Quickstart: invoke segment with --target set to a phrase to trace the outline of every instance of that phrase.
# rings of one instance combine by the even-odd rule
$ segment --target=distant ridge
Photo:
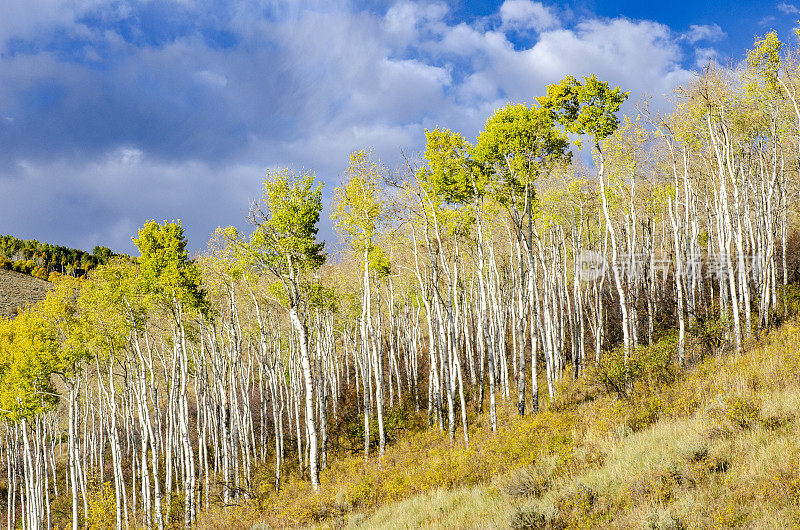
[[[34,239],[28,240],[20,239],[10,235],[0,235],[0,268],[27,274],[42,279],[47,280],[51,271],[76,276],[81,276],[97,266],[105,263],[113,256],[122,254],[116,254],[107,247],[95,246],[91,253],[83,250],[38,241]]]
[[[17,313],[18,308],[24,307],[27,304],[33,304],[44,299],[52,284],[49,282],[29,275],[7,270],[0,269],[0,316],[7,318],[13,318]]]

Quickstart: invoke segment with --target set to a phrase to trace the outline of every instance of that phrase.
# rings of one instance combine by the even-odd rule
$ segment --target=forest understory
[[[536,416],[520,418],[511,407],[505,407],[500,434],[491,435],[486,417],[477,420],[471,447],[453,448],[447,437],[427,432],[412,433],[386,451],[386,465],[368,465],[356,458],[335,466],[321,478],[325,493],[321,498],[288,491],[271,504],[284,509],[261,512],[254,506],[244,507],[229,520],[217,513],[202,522],[215,529],[229,521],[246,529],[253,520],[281,527],[288,524],[338,528],[651,528],[655,529],[708,528],[792,528],[800,524],[800,458],[795,449],[800,440],[797,410],[800,403],[800,326],[791,322],[753,344],[740,356],[711,356],[681,374],[667,372],[647,354],[635,391],[623,398],[603,382],[609,366],[600,366],[584,379],[564,385],[562,397]],[[366,499],[357,497],[363,490],[376,492]]]

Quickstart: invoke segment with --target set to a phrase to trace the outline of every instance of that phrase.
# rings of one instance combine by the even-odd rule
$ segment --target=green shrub
[[[794,318],[800,316],[800,284],[790,284],[782,288],[782,294],[786,309],[787,316]]]
[[[650,391],[646,392],[640,392],[638,397],[628,406],[626,413],[626,423],[632,432],[637,432],[657,422],[666,407],[665,403],[660,394]]]
[[[528,506],[519,509],[513,513],[510,523],[510,527],[514,529],[553,530],[567,529],[567,525],[558,517],[558,513],[555,509],[547,511],[542,510],[534,506]]]
[[[698,315],[693,319],[688,331],[689,339],[700,351],[701,358],[708,355],[716,354],[721,351],[726,342],[726,335],[730,329],[731,321],[730,316],[723,316],[719,318],[706,318]]]
[[[681,520],[668,513],[660,513],[655,511],[647,516],[642,528],[649,530],[683,530],[687,527]]]
[[[760,405],[754,399],[738,395],[726,397],[726,404],[725,417],[733,424],[741,428],[748,428],[754,423],[758,421],[760,416]]]
[[[498,485],[502,491],[513,497],[522,497],[529,496],[538,497],[548,490],[555,475],[557,470],[557,462],[552,459],[536,461],[533,465],[521,467],[506,474],[498,480]]]
[[[99,484],[94,481],[91,482],[88,498],[88,516],[86,522],[86,527],[91,530],[103,530],[115,528],[116,515],[116,503],[113,485],[110,481]]]
[[[641,346],[633,351],[626,361],[623,347],[619,347],[609,352],[594,366],[589,375],[594,382],[604,388],[608,392],[615,393],[620,398],[632,401],[634,397],[640,397],[662,389],[670,385],[675,381],[677,371],[671,357],[676,350],[676,340],[674,336],[668,336],[651,345]]]

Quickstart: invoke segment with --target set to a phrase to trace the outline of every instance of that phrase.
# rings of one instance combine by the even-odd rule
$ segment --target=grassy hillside
[[[800,328],[790,323],[752,346],[743,354],[707,358],[681,375],[660,361],[658,348],[645,349],[633,362],[636,380],[621,392],[609,391],[614,365],[591,368],[589,376],[562,389],[562,397],[534,416],[518,419],[509,405],[504,411],[499,432],[493,435],[482,417],[477,418],[467,448],[461,438],[451,443],[445,434],[408,427],[389,448],[382,462],[357,456],[336,459],[322,475],[322,491],[315,496],[306,482],[290,478],[278,495],[271,491],[266,477],[259,494],[250,504],[206,514],[200,524],[206,528],[246,528],[257,522],[275,525],[371,528],[424,527],[462,528],[483,527],[545,528],[787,528],[800,526],[800,370]]]
[[[48,282],[32,276],[25,274],[7,270],[0,268],[0,316],[8,318],[15,316],[18,308],[30,303],[32,304],[44,299],[46,293],[49,289],[51,284]]]

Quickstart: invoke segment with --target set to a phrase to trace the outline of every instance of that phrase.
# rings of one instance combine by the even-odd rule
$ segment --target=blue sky
[[[591,0],[561,3],[521,0],[461,2],[206,0],[1,0],[0,5],[0,232],[89,249],[97,244],[132,253],[131,237],[147,219],[182,219],[194,250],[203,249],[215,226],[243,225],[251,199],[258,197],[265,169],[280,166],[314,170],[326,184],[326,200],[330,199],[352,149],[370,147],[389,165],[397,163],[400,151],[419,152],[426,127],[445,126],[474,138],[493,110],[509,101],[530,103],[547,85],[568,75],[594,74],[631,92],[631,103],[649,93],[656,108],[667,108],[665,96],[713,57],[726,65],[740,60],[755,37],[775,28],[785,42],[796,43],[791,29],[800,17],[800,10],[792,3],[696,1],[671,3]],[[332,243],[336,240],[326,211],[320,233]]]

